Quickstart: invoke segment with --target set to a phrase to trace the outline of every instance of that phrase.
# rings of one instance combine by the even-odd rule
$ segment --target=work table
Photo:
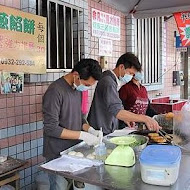
[[[172,186],[168,187],[160,186],[155,186],[147,184],[144,183],[141,179],[140,168],[140,164],[137,158],[136,164],[132,167],[129,168],[125,167],[111,166],[107,165],[103,165],[96,167],[87,168],[76,173],[60,172],[51,171],[41,167],[40,168],[45,171],[50,172],[56,173],[65,177],[68,178],[83,182],[88,183],[99,186],[103,188],[109,189],[111,190],[115,189],[120,190],[186,190],[190,189],[190,153],[183,153],[182,156],[180,168],[179,175],[177,182]]]

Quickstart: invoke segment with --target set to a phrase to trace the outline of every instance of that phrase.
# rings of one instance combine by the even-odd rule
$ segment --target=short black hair
[[[96,80],[99,80],[101,78],[102,74],[102,69],[98,61],[97,61],[93,59],[81,59],[74,67],[72,71],[72,72],[77,71],[79,74],[81,79],[86,80],[87,80],[91,77],[92,77]]]
[[[139,61],[138,57],[133,54],[134,53],[128,52],[120,56],[117,62],[116,67],[117,67],[122,64],[124,65],[125,69],[133,67],[138,71],[141,71],[142,70],[142,66]]]

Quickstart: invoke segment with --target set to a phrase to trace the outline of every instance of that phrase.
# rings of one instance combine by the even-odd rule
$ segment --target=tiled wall
[[[163,80],[162,78],[163,84],[161,85],[152,85],[146,86],[150,98],[155,96],[160,93],[161,95],[166,96],[164,95],[169,95],[175,98],[179,98],[180,96],[180,87],[178,86],[173,86],[172,81],[172,73],[175,69],[180,70],[180,53],[176,53],[175,51],[174,42],[175,42],[174,33],[177,29],[177,27],[174,18],[172,18],[162,23],[162,34],[160,34],[162,37],[161,44],[162,48],[161,57],[161,65],[160,67],[162,71],[163,75]],[[127,42],[126,47],[127,45],[127,51],[130,51],[135,52],[135,42],[134,33],[135,27],[134,22],[134,18],[129,15],[126,20],[126,26]],[[176,59],[178,61],[177,66],[176,68],[174,67]]]
[[[16,8],[19,9],[21,8],[21,1],[19,0],[0,0],[0,4],[3,5]]]
[[[88,39],[89,47],[88,45],[89,49],[88,51],[89,53],[88,57],[95,59],[99,61],[100,61],[100,58],[98,50],[99,46],[99,41],[98,43],[99,38],[97,37],[92,36],[91,27],[91,9],[94,8],[107,13],[115,15],[120,17],[121,23],[121,28],[120,41],[113,40],[113,48],[112,57],[107,57],[108,62],[109,66],[109,69],[114,69],[118,58],[124,53],[126,52],[126,41],[125,22],[125,15],[108,5],[100,1],[99,3],[95,0],[88,0],[88,5],[89,15],[88,19],[89,23],[88,29],[89,33],[88,32],[89,37]],[[93,87],[92,90],[89,91],[89,106],[90,106],[94,92],[95,87]]]
[[[113,50],[112,57],[107,57],[109,68],[112,69],[114,68],[117,60],[120,56],[121,54],[125,53],[126,49],[126,42],[125,23],[125,15],[108,5],[102,2],[98,3],[98,1],[96,0],[88,0],[88,5],[89,15],[88,19],[89,23],[88,29],[89,33],[89,40],[88,38],[89,44],[89,57],[99,60],[100,60],[99,51],[98,53],[99,41],[98,43],[99,38],[97,37],[92,36],[91,27],[91,9],[94,8],[107,13],[112,14],[116,16],[119,16],[121,21],[121,28],[120,41],[114,40],[113,41]]]
[[[35,177],[39,174],[38,166],[45,160],[42,156],[43,141],[42,102],[42,97],[47,88],[49,83],[45,82],[43,83],[39,83],[25,84],[23,94],[12,94],[4,95],[0,94],[0,154],[4,155],[8,155],[15,158],[27,160],[27,164],[24,169],[20,173],[20,189],[25,190],[30,190],[34,185]],[[0,4],[3,5],[23,10],[23,11],[32,13],[36,15],[36,0],[1,0]],[[45,81],[49,81],[47,77]]]
[[[174,98],[180,98],[180,86],[173,86],[172,75],[174,70],[180,70],[181,68],[181,64],[180,53],[176,53],[175,47],[174,44],[175,44],[174,31],[177,31],[177,26],[175,21],[173,17],[171,18],[165,22],[166,34],[166,63],[164,63],[164,67],[163,70],[165,74],[164,75],[164,88],[158,91],[150,91],[149,94],[150,97],[155,97],[156,94],[160,93],[164,96],[168,96],[169,95]],[[177,65],[175,68],[175,64],[177,60]]]
[[[21,176],[20,185],[26,189],[31,189],[31,186],[34,182],[35,178],[38,173],[38,165],[44,161],[44,159],[42,156],[43,136],[42,109],[42,97],[47,88],[49,83],[35,83],[31,84],[25,84],[24,90],[24,94],[18,94],[0,95],[0,154],[5,155],[11,156],[15,158],[27,160],[28,164],[26,165],[25,169],[20,172]]]
[[[42,97],[51,82],[54,81],[66,73],[60,72],[56,72],[54,73],[49,73],[41,75],[25,75],[25,82],[27,82],[24,87],[24,94],[14,94],[4,95],[0,94],[0,154],[12,156],[12,157],[28,161],[28,164],[24,167],[26,168],[19,173],[21,178],[20,183],[21,190],[27,190],[34,189],[35,185],[35,179],[39,172],[38,166],[46,160],[42,157],[43,137],[43,129],[42,106]],[[82,16],[83,21],[83,26],[81,30],[81,36],[85,39],[83,44],[81,46],[83,52],[87,52],[88,48],[88,4],[87,0],[65,0],[66,3],[74,4],[76,6],[83,8],[84,13]],[[31,13],[36,14],[36,0],[1,0],[0,3],[2,5],[13,7]],[[86,57],[88,56],[85,53],[81,56]]]

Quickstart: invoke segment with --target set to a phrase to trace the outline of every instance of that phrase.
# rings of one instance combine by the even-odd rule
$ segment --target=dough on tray
[[[92,154],[88,154],[86,157],[86,158],[91,159],[95,159],[95,155],[93,155],[93,152]]]
[[[76,152],[75,156],[80,157],[84,157],[84,155],[80,152]]]
[[[95,151],[91,153],[94,157],[96,154]]]
[[[76,152],[74,151],[72,151],[68,153],[68,155],[75,156],[76,154]]]

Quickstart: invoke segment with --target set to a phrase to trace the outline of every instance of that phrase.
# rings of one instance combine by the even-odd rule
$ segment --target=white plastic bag
[[[185,103],[181,110],[182,119],[181,120],[181,127],[180,125],[181,129],[181,132],[185,134],[190,137],[190,101],[189,101]]]
[[[179,113],[175,114],[174,119],[174,134],[181,139],[181,143],[178,144],[180,144],[186,148],[190,149],[190,101],[187,101]]]

